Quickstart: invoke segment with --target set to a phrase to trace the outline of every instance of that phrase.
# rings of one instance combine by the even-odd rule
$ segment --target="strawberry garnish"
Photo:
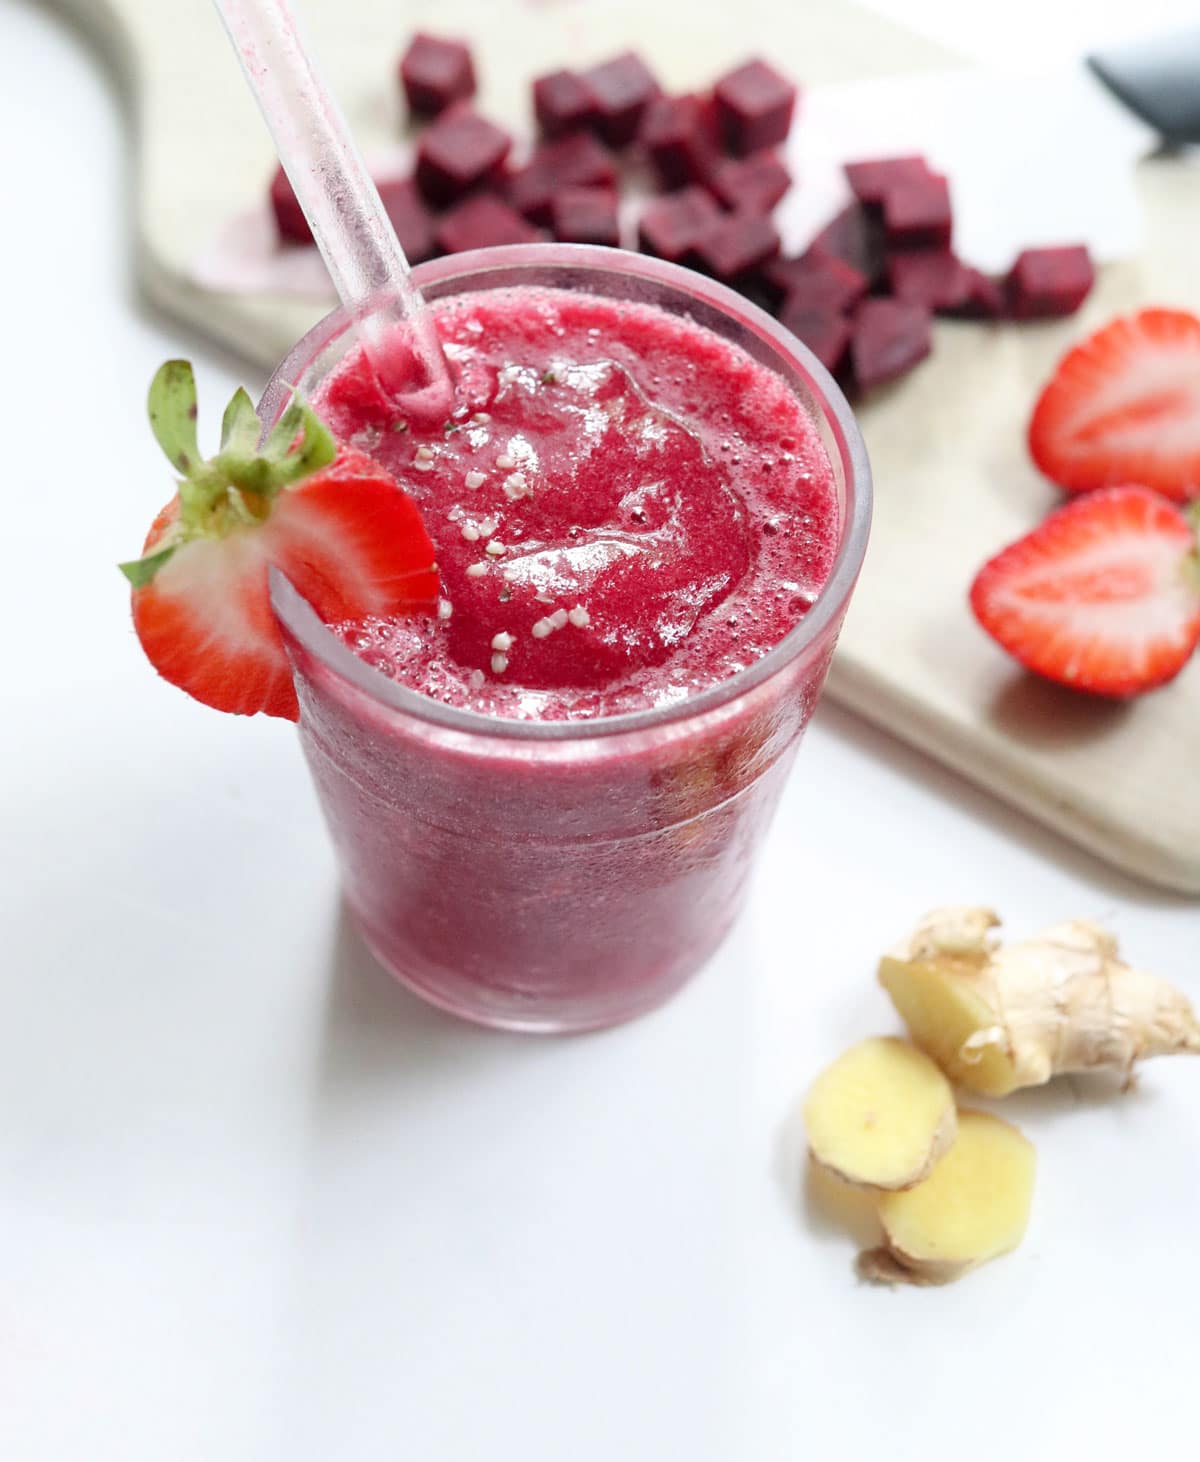
[[[1105,696],[1128,697],[1164,684],[1178,674],[1200,640],[1200,565],[1196,541],[1200,505],[1186,513],[1142,486],[1106,488],[1071,502],[984,565],[970,589],[971,606],[986,631],[1030,670],[1067,686]]]
[[[238,714],[264,713],[294,720],[299,712],[282,637],[269,603],[268,569],[278,567],[325,622],[430,610],[435,606],[439,584],[432,545],[416,507],[387,473],[360,450],[338,444],[310,406],[295,397],[260,446],[261,424],[246,392],[239,389],[224,412],[220,453],[201,460],[196,439],[196,390],[190,363],[169,361],[156,374],[149,393],[150,419],[157,439],[180,476],[177,494],[152,523],[141,558],[120,566],[133,585],[134,628],[149,659],[163,677],[207,705]]]
[[[1200,318],[1178,310],[1148,309],[1111,323],[1066,354],[1037,403],[1029,430],[1029,446],[1035,462],[1047,476],[1069,491],[1085,491],[1126,483],[1142,484],[1180,502],[1200,495]]]

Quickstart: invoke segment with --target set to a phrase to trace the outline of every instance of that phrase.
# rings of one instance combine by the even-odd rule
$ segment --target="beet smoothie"
[[[672,267],[597,250],[494,250],[505,257],[548,253],[601,260],[577,281],[545,268],[452,282],[463,258],[432,267],[448,280],[434,314],[459,391],[448,421],[404,421],[380,392],[357,346],[310,370],[306,388],[336,435],[363,448],[389,469],[418,505],[437,550],[443,593],[437,616],[331,625],[340,645],[278,584],[275,599],[296,673],[303,742],[342,863],[346,892],[379,959],[420,994],[472,1019],[523,1029],[579,1029],[624,1019],[662,1001],[706,958],[737,914],[751,862],[823,680],[856,561],[831,613],[823,599],[848,528],[847,463],[831,459],[846,440],[821,420],[810,385],[746,328],[759,314],[727,291]],[[809,614],[820,622],[807,642],[786,653]],[[317,352],[287,372],[294,381]]]

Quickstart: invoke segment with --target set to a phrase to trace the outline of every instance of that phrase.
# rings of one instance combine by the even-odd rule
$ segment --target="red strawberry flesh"
[[[1200,495],[1200,319],[1184,311],[1148,308],[1131,316],[1118,318],[1071,350],[1060,362],[1036,404],[1029,430],[1029,449],[1039,469],[1066,490],[1082,492],[1133,481],[1181,502]]]
[[[970,590],[971,605],[982,627],[1029,670],[1072,688],[1110,697],[1127,697],[1159,686],[1177,675],[1200,641],[1200,574],[1194,530],[1184,513],[1155,493],[1136,485],[1108,488],[1079,499],[1054,512],[1033,531],[995,556],[979,572]]]

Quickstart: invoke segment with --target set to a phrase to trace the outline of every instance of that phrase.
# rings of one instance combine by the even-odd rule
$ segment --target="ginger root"
[[[957,1138],[926,1179],[908,1191],[880,1193],[877,1206],[885,1237],[884,1245],[859,1256],[858,1269],[863,1277],[888,1283],[941,1284],[954,1280],[973,1267],[1017,1247],[1024,1235],[1030,1212],[1036,1163],[1034,1148],[1014,1126],[989,1114],[967,1109],[959,1111]]]
[[[992,911],[980,908],[944,908],[925,916],[913,935],[881,960],[878,975],[918,1046],[932,1056],[951,1079],[976,1093],[997,1097],[1024,1087],[1043,1084],[1059,1073],[1112,1070],[1129,1078],[1136,1062],[1150,1056],[1200,1050],[1200,1023],[1186,997],[1162,979],[1122,963],[1114,936],[1086,921],[1067,921],[1023,942],[1000,946],[993,932],[1000,922]]]
[[[846,1051],[817,1077],[808,1094],[803,1115],[813,1160],[850,1184],[897,1191],[921,1182],[952,1143],[956,1128],[955,1103],[950,1083],[930,1058],[903,1040],[888,1037],[864,1040]]]

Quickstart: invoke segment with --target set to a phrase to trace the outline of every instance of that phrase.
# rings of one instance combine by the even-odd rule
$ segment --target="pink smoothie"
[[[340,858],[347,895],[381,961],[433,1002],[480,1021],[526,1029],[578,1029],[624,1019],[665,999],[716,947],[740,906],[749,869],[821,685],[838,627],[835,616],[808,647],[739,695],[702,697],[774,647],[809,610],[831,571],[844,514],[826,453],[795,385],[684,315],[582,293],[523,287],[458,295],[437,305],[436,320],[457,380],[461,403],[448,423],[399,422],[353,350],[316,391],[316,403],[336,433],[383,461],[419,504],[436,547],[444,594],[440,617],[337,625],[342,641],[382,673],[379,692],[355,685],[288,630],[301,708],[301,735]],[[463,724],[396,699],[383,676],[446,706],[495,718]],[[647,712],[630,725],[598,719]]]
[[[420,506],[436,548],[445,597],[440,620],[353,623],[339,627],[346,643],[365,659],[427,697],[490,714],[539,720],[593,718],[668,704],[735,674],[780,640],[810,606],[825,580],[837,545],[836,504],[831,468],[815,429],[782,379],[708,331],[650,306],[618,303],[563,291],[521,291],[468,300],[438,310],[438,325],[460,385],[460,405],[448,422],[393,431],[396,419],[365,380],[361,357],[352,356],[316,403],[337,434],[363,446],[388,467]]]

